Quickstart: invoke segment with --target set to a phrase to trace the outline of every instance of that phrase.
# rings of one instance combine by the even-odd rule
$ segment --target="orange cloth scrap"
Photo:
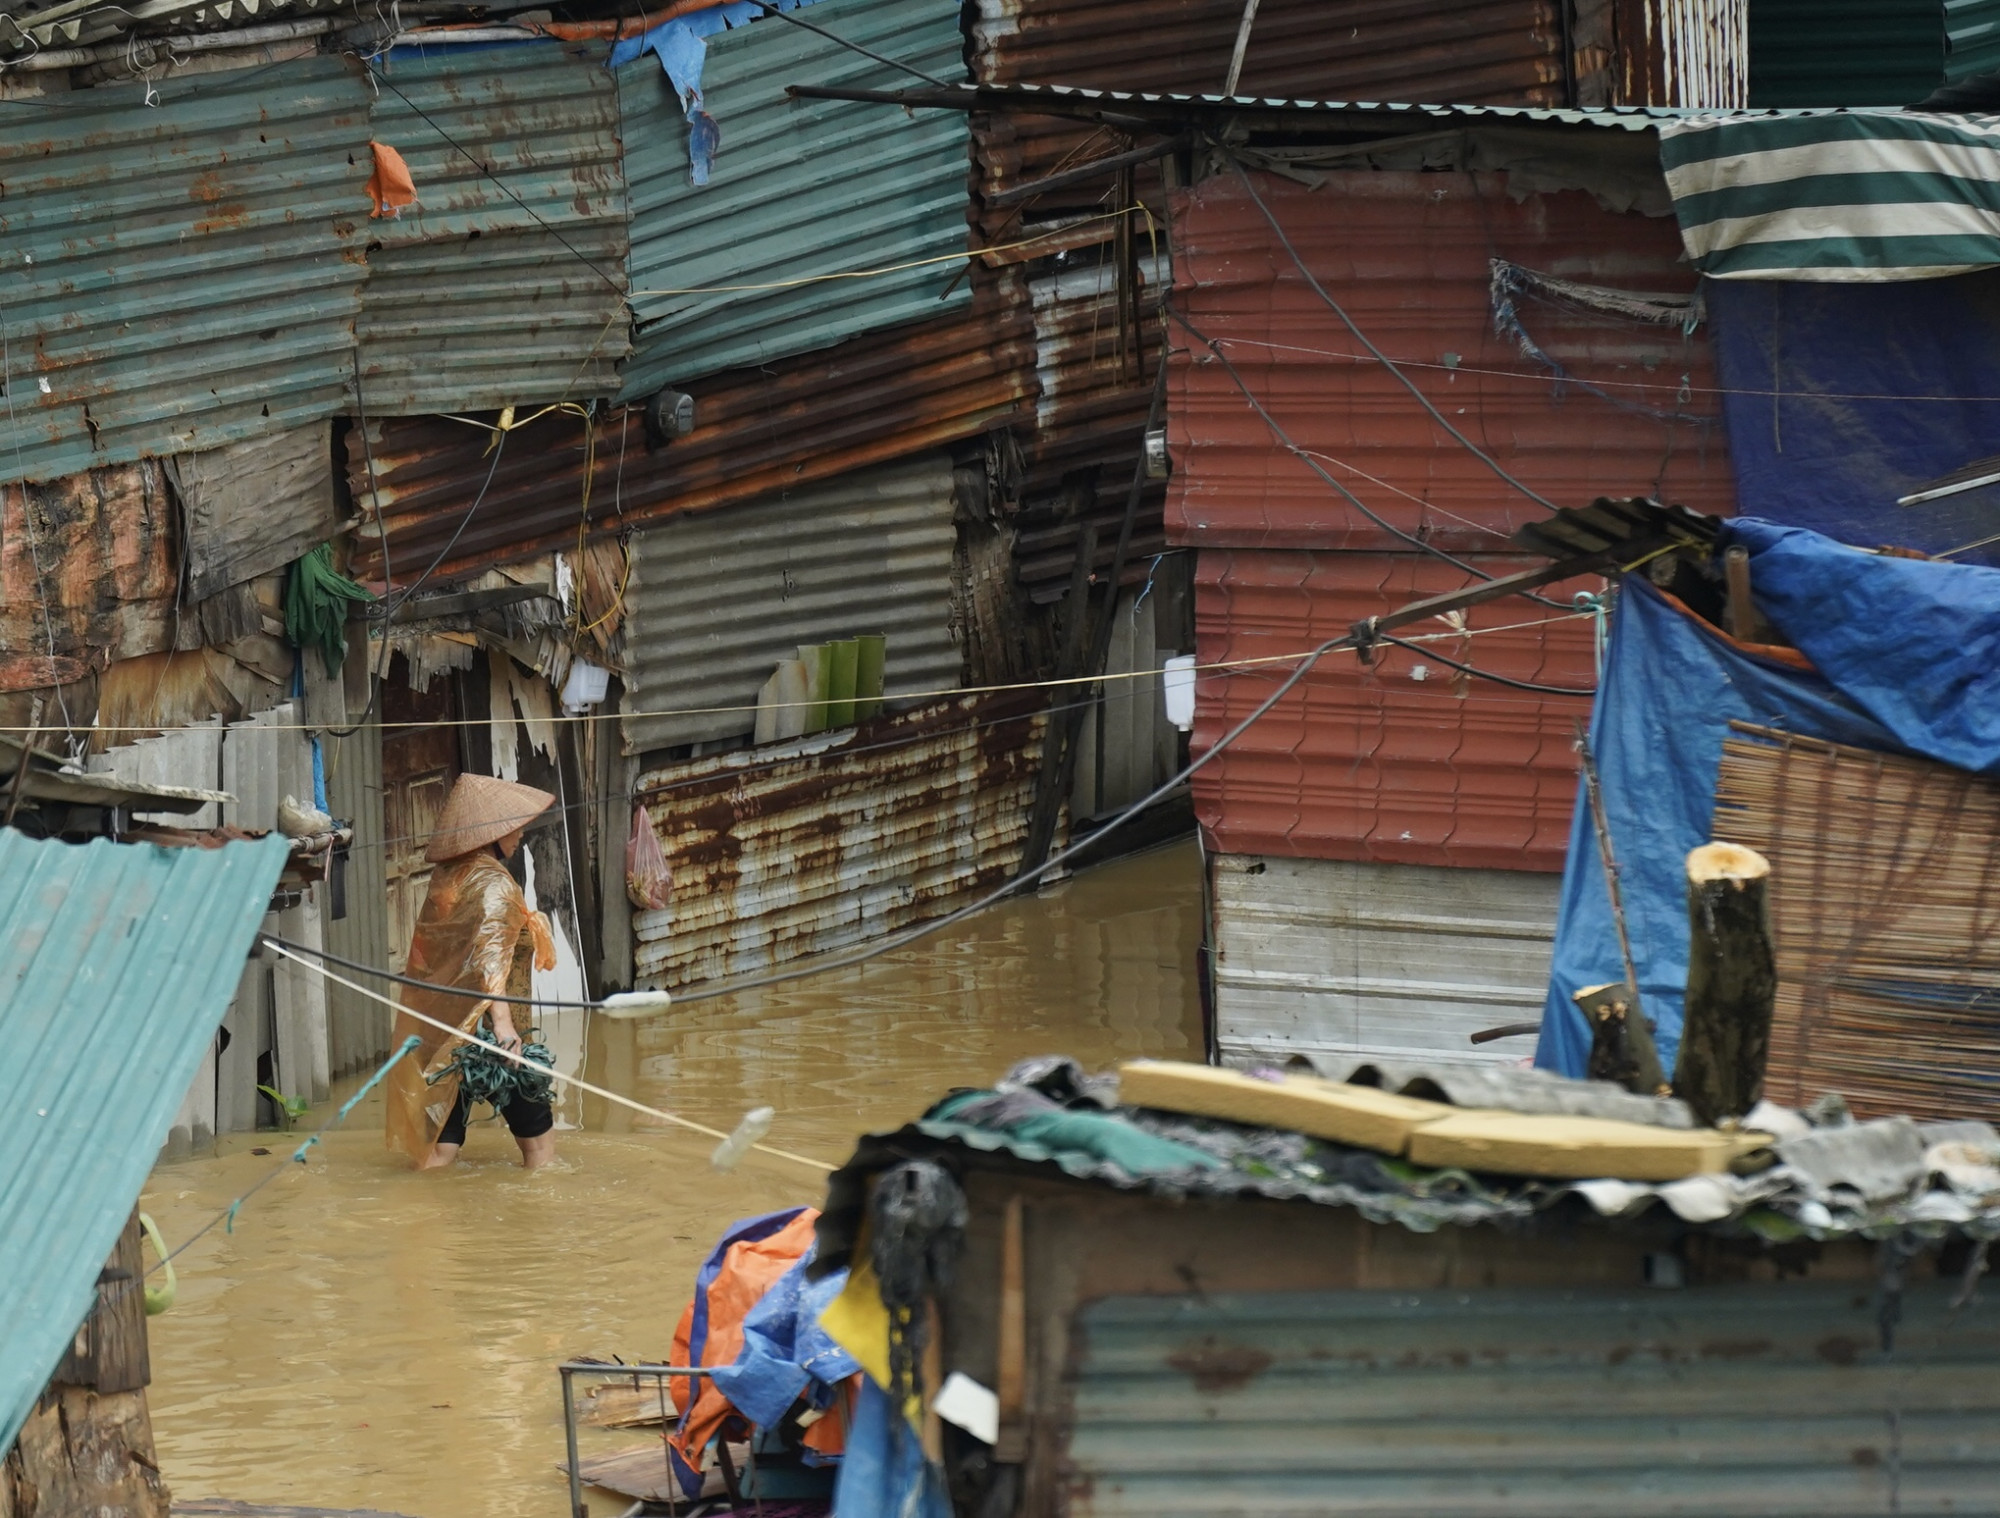
[[[497,855],[485,849],[443,862],[432,871],[426,898],[413,933],[405,973],[419,979],[483,994],[530,995],[530,964],[547,972],[556,966],[554,941],[547,917],[528,907],[520,886]],[[430,1153],[457,1100],[459,1081],[456,1071],[430,1085],[426,1081],[450,1063],[459,1041],[399,1010],[394,1035],[398,1042],[412,1034],[421,1040],[417,1052],[396,1064],[388,1081],[385,1135],[388,1146],[421,1163]],[[471,1034],[477,1031],[492,1003],[404,986],[399,997],[403,1005]],[[516,1026],[526,1031],[529,1009],[517,1009]]]
[[[402,208],[417,203],[417,195],[408,165],[396,148],[377,142],[370,143],[375,165],[367,184],[367,189],[371,202],[371,218],[398,217]]]

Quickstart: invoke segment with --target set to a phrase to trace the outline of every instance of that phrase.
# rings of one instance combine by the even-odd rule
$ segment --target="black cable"
[[[1526,692],[1564,696],[1595,697],[1598,688],[1573,688],[1548,685],[1525,681],[1479,669],[1437,653],[1434,649],[1405,640],[1379,630],[1371,635],[1376,639],[1424,656],[1464,674]]]
[[[451,553],[481,504],[495,476],[508,436],[507,430],[497,430],[492,462],[478,492],[444,547],[412,584],[408,586],[393,606],[386,606],[381,620],[387,624],[431,576]]]
[[[779,8],[768,0],[749,0],[768,15],[787,21],[883,65],[906,72],[938,88],[949,89],[958,87],[907,64],[875,52]]]
[[[1314,293],[1334,312],[1358,341],[1410,392],[1441,427],[1505,483],[1552,512],[1560,507],[1519,480],[1459,430],[1386,353],[1377,347],[1313,274],[1258,191],[1241,161],[1222,143],[1215,146],[1225,154],[1250,197],[1267,220],[1287,254]]]
[[[1367,506],[1353,491],[1321,465],[1309,452],[1298,445],[1257,397],[1218,343],[1199,330],[1175,306],[1167,305],[1167,314],[1208,350],[1280,443],[1371,522],[1414,548],[1431,555],[1476,578],[1491,581],[1495,577],[1414,534],[1401,529]],[[1533,592],[1522,592],[1527,599],[1552,609],[1567,610],[1563,605]]]

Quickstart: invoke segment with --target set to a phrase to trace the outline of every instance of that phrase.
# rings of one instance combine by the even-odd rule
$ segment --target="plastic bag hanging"
[[[642,804],[634,808],[626,851],[626,877],[628,897],[633,907],[640,910],[659,910],[671,905],[672,881],[671,869],[660,846],[649,815]]]

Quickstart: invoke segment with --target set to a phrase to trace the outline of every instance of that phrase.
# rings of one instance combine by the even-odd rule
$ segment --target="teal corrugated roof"
[[[615,82],[604,67],[606,46],[543,41],[478,47],[396,48],[378,65],[380,93],[371,111],[374,138],[396,148],[408,163],[420,201],[397,218],[374,221],[359,332],[370,414],[419,414],[607,396],[618,387],[617,366],[631,346],[624,304],[627,212]]]
[[[216,849],[41,841],[0,829],[0,1069],[0,1450],[8,1447],[94,1300],[94,1287],[236,987],[288,850],[283,838],[228,843]]]
[[[0,479],[48,479],[150,455],[204,449],[329,417],[342,408],[366,264],[369,87],[340,59],[325,57],[160,85],[93,89],[0,110],[0,322],[7,358]]]
[[[720,128],[712,182],[700,188],[690,183],[687,122],[657,57],[647,54],[617,71],[632,220],[630,278],[637,331],[623,395],[649,395],[663,384],[822,348],[861,333],[938,314],[972,297],[961,263],[953,260],[863,279],[833,279],[789,288],[692,295],[662,293],[721,285],[764,285],[862,269],[875,269],[960,253],[967,245],[968,125],[962,112],[899,112],[871,104],[788,98],[788,84],[896,90],[919,82],[781,19],[769,18],[710,37],[701,80],[705,108]],[[955,0],[823,0],[804,14],[817,26],[949,82],[966,79]]]

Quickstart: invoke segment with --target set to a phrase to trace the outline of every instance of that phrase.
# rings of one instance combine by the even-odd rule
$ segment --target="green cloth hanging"
[[[322,650],[328,677],[338,676],[346,653],[345,626],[351,604],[374,601],[372,593],[334,568],[331,544],[323,544],[295,562],[288,573],[284,599],[285,629],[289,641],[301,650],[316,645]]]

